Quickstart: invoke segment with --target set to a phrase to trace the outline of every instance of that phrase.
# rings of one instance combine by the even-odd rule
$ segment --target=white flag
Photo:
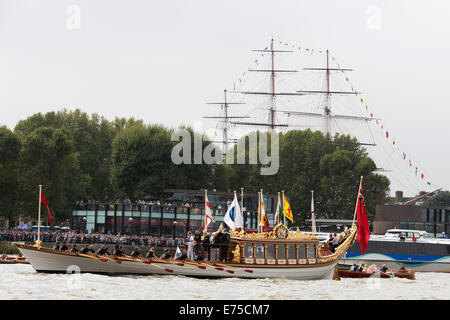
[[[239,203],[235,194],[234,198],[226,213],[224,217],[224,221],[233,231],[237,228],[243,228],[243,216],[240,208]]]
[[[175,257],[176,260],[182,253],[179,247],[177,246]]]

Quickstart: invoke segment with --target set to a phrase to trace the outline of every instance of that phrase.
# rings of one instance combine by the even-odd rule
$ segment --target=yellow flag
[[[284,208],[284,213],[285,217],[291,221],[293,224],[293,216],[292,211],[288,202],[285,196],[283,196]]]

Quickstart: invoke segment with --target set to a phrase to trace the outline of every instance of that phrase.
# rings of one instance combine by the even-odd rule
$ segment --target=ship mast
[[[274,130],[275,120],[276,101],[275,98],[275,80],[274,57],[275,57],[273,45],[274,40],[272,37],[271,42],[271,91],[272,95],[271,99],[270,114],[271,130]]]
[[[332,114],[331,109],[331,95],[351,95],[356,94],[356,92],[350,91],[331,91],[330,86],[330,80],[331,72],[338,71],[344,72],[345,71],[353,71],[352,69],[340,68],[330,68],[329,61],[329,51],[327,48],[326,53],[326,68],[303,68],[304,70],[319,71],[325,71],[326,75],[326,84],[325,91],[319,90],[299,90],[295,92],[306,94],[325,94],[325,99],[323,107],[324,111],[323,114],[306,112],[286,111],[281,111],[286,114],[291,115],[308,116],[325,117],[325,134],[332,134],[330,125],[332,118],[337,119],[351,119],[356,120],[367,121],[380,120],[380,119],[371,117],[367,117],[344,115],[340,115]],[[375,143],[360,143],[360,145],[366,145],[375,146]]]
[[[330,96],[330,87],[329,82],[330,78],[329,61],[329,51],[327,48],[326,53],[326,91],[327,91],[325,99],[324,114],[326,118],[326,133],[330,135],[329,117],[331,109]]]
[[[274,130],[277,127],[287,127],[287,124],[277,124],[276,122],[275,113],[277,112],[276,107],[276,96],[302,96],[302,93],[290,92],[275,92],[275,79],[277,73],[290,73],[297,72],[297,70],[289,70],[275,69],[275,53],[292,53],[292,50],[274,50],[274,40],[272,37],[269,50],[267,47],[262,50],[252,50],[255,52],[271,53],[271,69],[252,69],[248,71],[253,72],[266,72],[270,73],[270,89],[268,92],[262,91],[233,91],[239,93],[253,95],[266,95],[270,96],[269,109],[269,116],[268,123],[246,122],[238,122],[234,121],[229,123],[237,125],[254,126],[265,126],[270,128],[270,130]]]
[[[247,116],[229,116],[229,105],[246,104],[239,102],[227,102],[227,91],[228,90],[224,89],[224,102],[212,102],[206,104],[215,104],[215,105],[219,104],[224,109],[225,113],[225,117],[218,116],[207,116],[202,118],[217,119],[223,119],[223,129],[222,140],[218,141],[214,141],[214,142],[223,144],[223,155],[225,156],[228,149],[228,143],[237,143],[236,139],[229,139],[229,129],[230,123],[229,119],[242,118],[250,118]]]

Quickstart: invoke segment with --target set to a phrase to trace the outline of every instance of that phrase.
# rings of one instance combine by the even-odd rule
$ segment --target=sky
[[[449,64],[450,3],[445,1],[385,0],[249,1],[175,0],[171,1],[57,0],[0,0],[0,124],[12,128],[21,120],[35,113],[79,108],[89,114],[97,113],[112,121],[116,117],[131,117],[169,126],[190,125],[216,126],[202,121],[202,116],[218,114],[217,107],[205,103],[223,100],[223,89],[232,90],[234,84],[255,60],[255,49],[264,49],[273,37],[278,46],[280,41],[305,48],[329,49],[342,66],[352,68],[351,81],[369,106],[370,112],[381,119],[390,136],[376,152],[381,167],[394,170],[387,175],[391,180],[391,194],[402,189],[407,197],[422,190],[431,191],[440,187],[450,190],[449,149],[446,144],[450,135],[449,116],[450,98],[447,87]],[[295,67],[319,66],[316,61],[309,61],[303,55]],[[410,157],[413,161],[413,167],[406,165]],[[415,165],[419,168],[417,177],[414,171]],[[406,150],[407,158],[403,161],[402,156]],[[392,146],[391,137],[397,143]]]

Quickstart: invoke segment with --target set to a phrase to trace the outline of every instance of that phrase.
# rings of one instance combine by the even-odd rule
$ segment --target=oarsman
[[[148,251],[145,257],[146,258],[152,258],[156,257],[155,252],[155,248],[153,247],[151,247]]]
[[[187,255],[187,251],[188,250],[184,249],[181,255],[180,255],[175,259],[178,260],[184,260],[188,257]]]
[[[87,254],[89,251],[89,247],[90,246],[86,245],[85,246],[84,245],[80,251],[81,254]]]
[[[53,247],[54,250],[60,250],[60,243],[58,240],[55,245]]]
[[[133,251],[131,253],[131,257],[135,258],[142,257],[142,256],[139,252],[137,247],[135,247]]]
[[[60,250],[66,251],[67,249],[68,251],[67,242],[68,241],[64,241],[60,248]]]
[[[71,247],[70,252],[74,252],[75,253],[79,251],[75,243],[72,248]]]
[[[168,259],[172,256],[170,256],[170,251],[167,247],[165,250],[164,248],[164,252],[161,256],[160,259]]]
[[[106,246],[107,245],[103,245],[97,252],[98,255],[109,255],[108,250]]]
[[[113,250],[113,255],[116,256],[122,256],[124,254],[122,250],[122,246],[121,246],[117,244],[115,247],[114,252]]]

